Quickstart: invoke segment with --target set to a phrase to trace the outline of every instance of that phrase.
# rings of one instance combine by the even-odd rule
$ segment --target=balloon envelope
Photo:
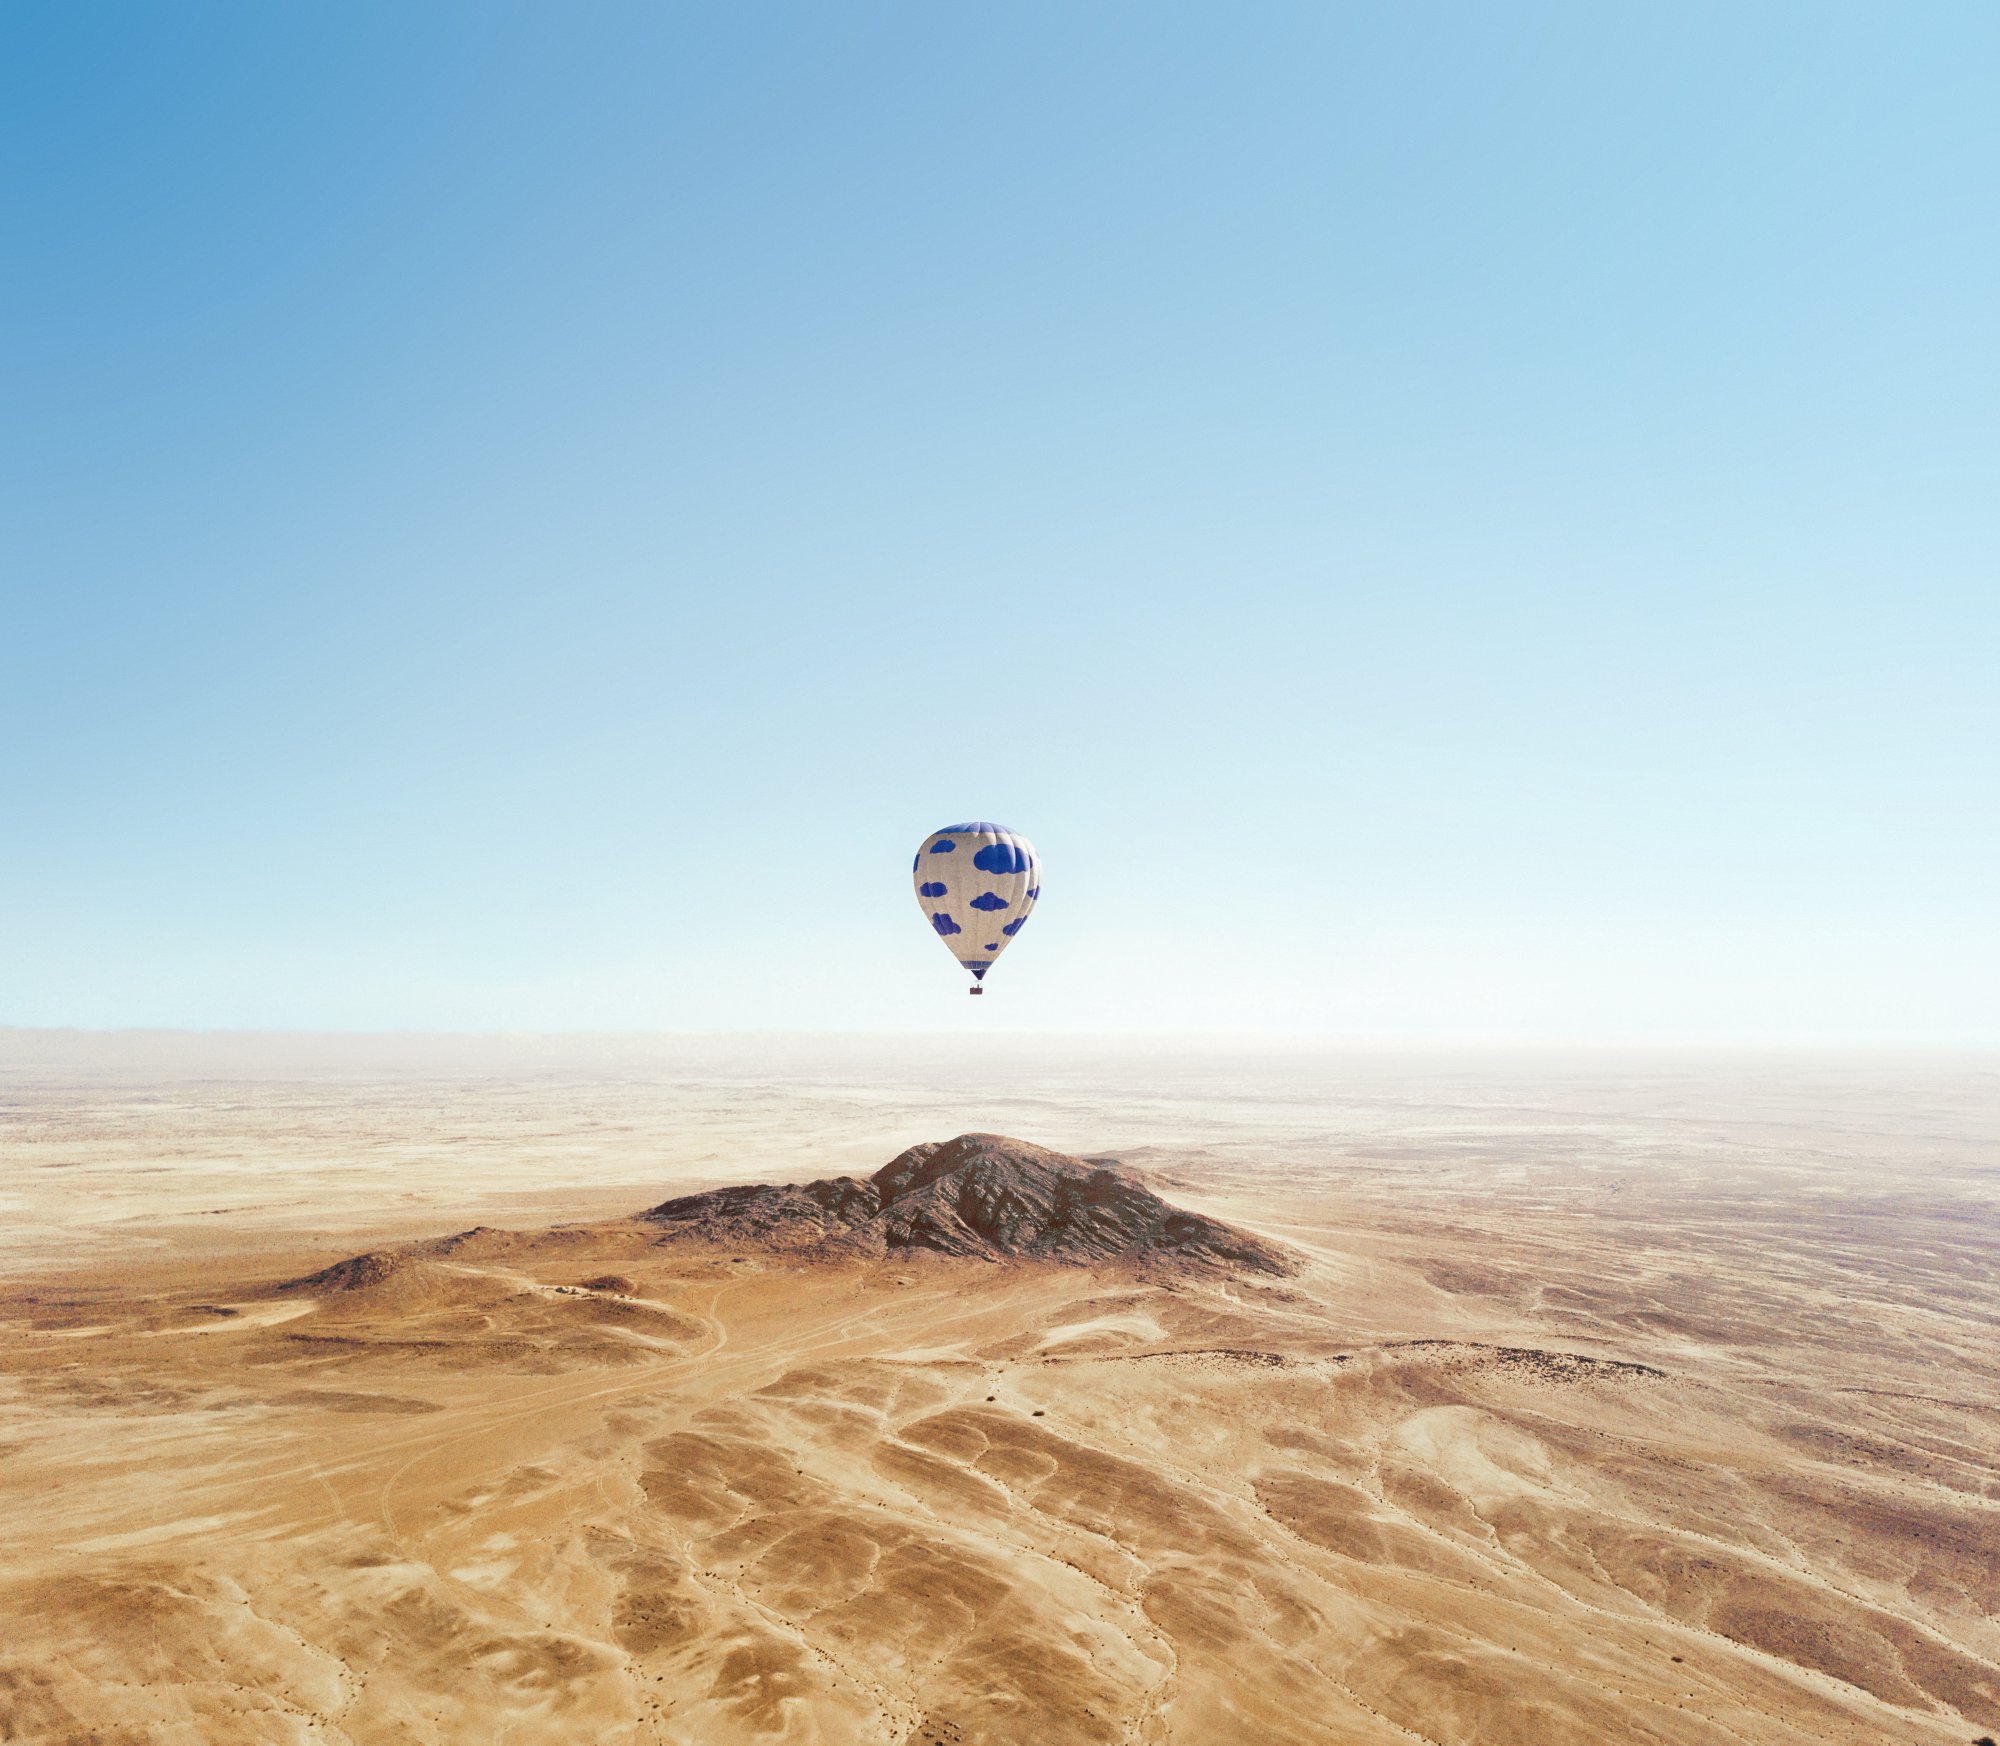
[[[925,838],[916,855],[912,878],[926,921],[961,965],[980,981],[1024,925],[1040,894],[1040,863],[1032,844],[1018,833],[992,822],[973,822],[938,830]]]

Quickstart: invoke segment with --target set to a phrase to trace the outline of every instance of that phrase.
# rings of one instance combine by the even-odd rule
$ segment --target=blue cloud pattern
[[[928,898],[946,895],[947,887],[943,881],[929,881],[919,886],[919,895]]]
[[[932,843],[930,850],[932,854],[954,852],[957,846],[954,840],[944,838]]]
[[[1019,931],[1028,917],[1024,915],[1003,926],[1001,932],[1005,935],[1010,937]]]
[[[961,928],[947,913],[934,913],[931,917],[932,925],[940,936],[954,935],[963,932]]]
[[[1021,873],[1029,870],[1032,864],[1029,855],[1016,845],[1008,842],[997,842],[980,848],[974,856],[974,865],[982,871],[996,875]]]
[[[1010,907],[1009,901],[991,892],[985,892],[970,900],[970,907],[983,911],[996,911]]]

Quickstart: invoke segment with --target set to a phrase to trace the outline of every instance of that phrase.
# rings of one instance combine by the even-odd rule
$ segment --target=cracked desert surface
[[[0,1739],[44,1744],[922,1742],[1596,1746],[1600,1743],[1968,1746],[2000,1727],[2000,1064],[1987,1057],[1398,1057],[1229,1046],[765,1040],[480,1043],[0,1036]],[[1295,1270],[832,1254],[663,1237],[642,1209],[714,1186],[869,1174],[910,1145],[980,1129],[1107,1161],[1170,1202],[1284,1247]]]

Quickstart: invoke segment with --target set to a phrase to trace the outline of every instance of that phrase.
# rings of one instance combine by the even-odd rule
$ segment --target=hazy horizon
[[[1964,1040],[1666,1036],[1342,1033],[1270,1029],[1065,1028],[967,1024],[953,1028],[821,1027],[552,1028],[432,1029],[383,1027],[88,1025],[0,1025],[0,1044],[72,1038],[96,1042],[157,1040],[194,1045],[214,1043],[445,1045],[520,1047],[541,1043],[634,1047],[685,1042],[750,1043],[757,1041],[847,1043],[887,1042],[933,1044],[948,1049],[990,1040],[1001,1047],[1033,1043],[1128,1044],[1155,1051],[1180,1043],[1233,1052],[1314,1053],[1422,1057],[1485,1056],[1533,1058],[1566,1055],[1636,1058],[1681,1055],[1753,1058],[1768,1057],[2000,1058],[2000,1041]]]

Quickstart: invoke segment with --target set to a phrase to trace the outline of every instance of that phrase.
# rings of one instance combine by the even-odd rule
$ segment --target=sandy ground
[[[0,1054],[0,1739],[43,1742],[1060,1742],[1958,1743],[2000,1731],[2000,1073],[1993,1060],[1407,1058],[1019,1043],[976,1057],[958,1046],[789,1041],[475,1044],[15,1036]],[[909,1142],[976,1128],[1137,1160],[1162,1193],[1295,1246],[1299,1275],[1258,1281],[930,1261],[832,1268],[663,1247],[623,1215],[690,1186],[873,1168]],[[484,1224],[508,1227],[297,1286],[343,1255]]]

